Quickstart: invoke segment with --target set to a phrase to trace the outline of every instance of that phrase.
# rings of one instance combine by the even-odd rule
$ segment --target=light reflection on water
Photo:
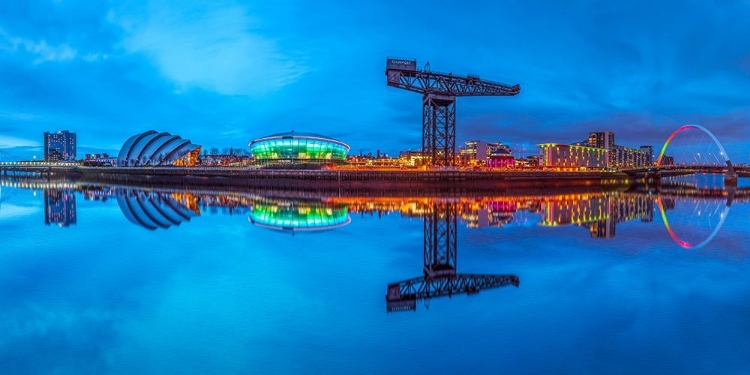
[[[567,191],[561,194],[529,195],[522,192],[495,196],[433,197],[319,197],[288,193],[185,191],[74,184],[4,187],[0,203],[0,225],[4,239],[0,255],[0,328],[9,333],[0,341],[0,358],[9,373],[232,373],[471,372],[572,373],[631,372],[725,373],[742,372],[750,367],[746,354],[750,337],[750,279],[747,191],[743,185],[731,192],[681,180],[655,191]]]

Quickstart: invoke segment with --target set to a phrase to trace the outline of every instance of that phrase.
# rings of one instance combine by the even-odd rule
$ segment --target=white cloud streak
[[[142,22],[132,22],[139,17],[130,18],[126,15],[110,15],[110,19],[125,29],[128,34],[122,45],[129,53],[143,53],[153,60],[163,75],[179,86],[178,93],[187,88],[199,88],[227,95],[261,95],[296,82],[308,69],[300,60],[281,52],[277,42],[252,31],[254,23],[244,7],[238,6],[214,7],[210,9],[198,9],[194,3],[164,5],[160,3],[148,7],[146,20]]]
[[[0,49],[11,52],[24,51],[36,57],[33,62],[37,64],[51,61],[56,62],[69,61],[75,59],[78,53],[77,51],[65,43],[56,46],[50,45],[44,40],[36,41],[29,39],[8,35],[9,34],[0,28]]]

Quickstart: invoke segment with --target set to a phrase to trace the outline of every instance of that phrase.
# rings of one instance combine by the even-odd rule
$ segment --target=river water
[[[520,191],[494,196],[313,196],[298,192],[229,192],[156,189],[57,182],[3,181],[0,201],[0,374],[105,374],[430,373],[699,373],[750,373],[750,193],[744,185],[725,191],[698,179],[660,188],[660,192],[637,189],[604,192],[565,190],[530,195]]]

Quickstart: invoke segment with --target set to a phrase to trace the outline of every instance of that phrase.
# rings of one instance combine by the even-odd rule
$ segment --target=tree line
[[[209,156],[215,156],[219,155],[226,156],[250,156],[250,152],[248,149],[242,148],[225,147],[221,150],[217,147],[211,147],[209,148],[203,148],[202,154],[204,157]]]

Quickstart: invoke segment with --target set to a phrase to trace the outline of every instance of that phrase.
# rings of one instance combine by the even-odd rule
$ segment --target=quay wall
[[[148,185],[149,186],[213,187],[295,189],[340,189],[363,190],[427,188],[436,189],[447,188],[483,189],[509,188],[544,188],[624,184],[629,182],[627,175],[619,173],[581,172],[498,172],[476,171],[402,171],[350,170],[282,170],[203,168],[117,168],[81,167],[68,176],[81,181]]]

